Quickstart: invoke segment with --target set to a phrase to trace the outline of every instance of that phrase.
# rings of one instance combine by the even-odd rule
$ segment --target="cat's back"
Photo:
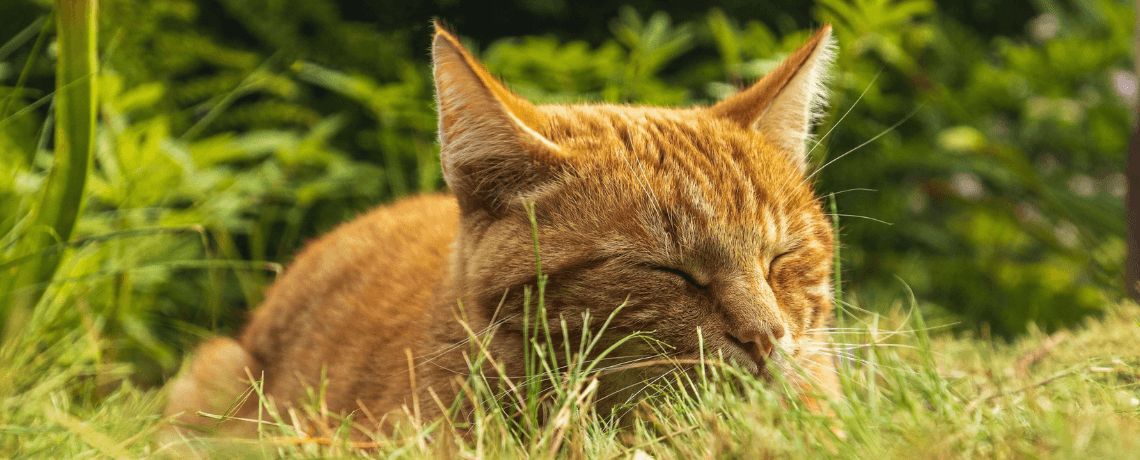
[[[242,345],[261,365],[268,376],[299,376],[309,384],[316,384],[323,370],[330,385],[348,384],[363,375],[381,376],[406,367],[405,348],[415,351],[418,339],[430,334],[437,312],[431,311],[432,297],[445,287],[449,252],[458,225],[459,211],[453,197],[445,195],[427,195],[403,199],[365,214],[309,244],[268,292],[265,301],[258,307],[240,340]],[[267,391],[276,397],[290,399],[302,391],[296,379],[267,379]]]

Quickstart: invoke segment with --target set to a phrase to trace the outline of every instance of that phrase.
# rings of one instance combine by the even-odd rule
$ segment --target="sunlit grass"
[[[57,36],[59,63],[56,72],[57,89],[54,97],[55,123],[55,148],[52,165],[37,204],[28,215],[25,228],[15,247],[15,254],[22,255],[37,252],[56,243],[70,239],[84,203],[84,195],[95,141],[97,53],[97,2],[82,0],[58,0],[56,4]],[[42,285],[52,278],[60,261],[56,254],[47,254],[41,257],[24,260],[16,273],[0,277],[0,318],[3,322],[0,338],[18,334],[43,292]],[[4,113],[10,101],[4,101]]]
[[[363,413],[338,423],[339,415],[322,411],[317,391],[311,403],[284,414],[263,399],[266,415],[259,440],[209,441],[196,447],[256,458],[327,458],[331,457],[436,458],[445,454],[460,458],[629,458],[639,451],[656,458],[1129,458],[1140,445],[1140,358],[1132,350],[1140,338],[1140,309],[1130,303],[1111,307],[1108,316],[1077,331],[1050,336],[1034,333],[1009,345],[925,329],[906,308],[887,315],[853,314],[851,324],[837,334],[843,399],[832,403],[827,414],[810,411],[780,387],[743,376],[717,377],[732,369],[710,366],[707,379],[662,381],[629,408],[629,421],[621,426],[591,410],[590,372],[539,371],[562,385],[551,391],[551,403],[535,407],[547,416],[544,421],[518,414],[527,392],[511,393],[480,373],[468,381],[467,398],[476,403],[468,424],[409,420],[395,435],[348,439],[348,425],[369,426]],[[153,439],[166,422],[158,416],[164,398],[157,389],[141,390],[127,383],[113,388],[99,385],[99,376],[129,371],[112,365],[100,370],[90,358],[103,344],[92,330],[79,330],[51,344],[27,348],[0,368],[8,387],[20,389],[0,399],[0,452],[13,457],[74,458],[185,453],[186,445],[158,446]]]

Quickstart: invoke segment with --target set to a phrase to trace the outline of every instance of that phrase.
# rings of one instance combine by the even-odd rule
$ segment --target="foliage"
[[[857,59],[846,66],[856,88],[871,83],[870,56],[882,62],[879,83],[891,89],[867,91],[866,105],[857,105],[849,116],[865,122],[850,124],[851,132],[835,130],[830,146],[871,138],[886,124],[916,109],[914,118],[876,142],[881,147],[858,152],[858,168],[848,158],[821,172],[822,186],[836,190],[872,185],[880,193],[840,196],[841,208],[895,223],[888,231],[846,223],[851,265],[868,266],[903,277],[926,303],[990,326],[1003,335],[1019,333],[1032,321],[1052,331],[1098,310],[1106,297],[1115,298],[1121,294],[1123,157],[1131,127],[1128,102],[1119,85],[1131,64],[1127,44],[1132,36],[1131,5],[1103,1],[1071,14],[1058,7],[1038,17],[1030,43],[1000,38],[989,45],[975,42],[961,26],[938,21],[920,28],[899,28],[896,37],[880,32],[893,46],[884,45],[883,38],[859,40],[857,30],[885,30],[882,23],[850,21],[835,9],[824,14],[862,55],[849,53],[843,59]],[[863,279],[859,289],[893,282],[881,275]],[[893,186],[879,187],[885,182],[877,178],[892,177]]]
[[[45,180],[40,201],[32,206],[14,231],[24,234],[9,252],[22,256],[36,252],[55,243],[69,240],[75,229],[84,196],[94,147],[96,116],[97,15],[96,5],[84,2],[58,2],[57,22],[60,65],[57,66],[56,93],[54,100],[55,148],[53,163]],[[0,317],[5,319],[0,337],[23,333],[22,326],[43,291],[40,286],[51,280],[59,262],[58,253],[48,253],[23,259],[18,272],[0,280]]]

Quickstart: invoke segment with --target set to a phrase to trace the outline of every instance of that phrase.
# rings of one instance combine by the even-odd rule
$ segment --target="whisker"
[[[870,390],[870,387],[868,383],[855,379],[850,379],[848,380],[861,388],[865,390]],[[837,376],[840,376],[839,370],[837,368],[829,367],[821,367],[821,371],[829,372]]]
[[[882,72],[882,68],[881,67],[863,91],[836,123],[822,136],[816,141],[814,146],[807,152],[806,156],[810,157],[810,155],[844,120],[861,100],[878,79]]]
[[[878,79],[882,72],[881,67],[880,69],[856,100],[851,105],[840,118],[824,135],[819,138],[804,157],[810,158],[811,153],[839,126],[861,100]],[[778,188],[777,196],[782,196],[791,180],[787,180]],[[800,182],[805,183],[812,177],[809,176]]]
[[[656,357],[649,355],[596,369],[589,375],[584,377],[588,378],[595,376],[602,372],[615,369],[654,358]],[[536,382],[550,376],[544,372],[539,374],[530,376],[506,376],[505,378],[514,379],[525,378],[522,382],[519,382],[518,387],[522,387]],[[492,400],[506,396],[512,389],[504,389],[503,391],[494,394],[482,401],[484,405]],[[611,357],[601,358],[598,360],[605,360],[629,358],[631,356],[623,356],[621,357]],[[485,378],[495,380],[503,378],[503,376],[485,376]],[[564,370],[568,368],[569,364],[563,366],[559,366],[557,370]]]
[[[828,166],[851,153],[867,145],[893,130],[911,118],[920,110],[925,107],[925,103],[918,107],[902,119],[870,139],[855,147],[841,155],[829,161],[808,176],[805,180],[809,180]]]
[[[448,346],[441,350],[419,356],[422,360],[412,368],[418,368],[428,364],[432,364],[435,360],[452,351],[470,343],[472,337],[469,336],[454,344]],[[493,329],[518,316],[519,315],[515,314],[507,317],[487,326],[476,334],[475,337],[482,337]],[[454,372],[455,371],[436,364],[437,367]],[[402,373],[410,372],[410,369],[405,369]]]
[[[676,372],[676,369],[670,369],[659,376],[648,382],[637,382],[612,393],[598,400],[598,403],[603,399],[619,394],[621,391],[640,384],[644,385],[642,388],[632,394],[622,405],[626,405],[635,400],[638,395],[654,385],[660,380]],[[633,406],[629,406],[618,418],[624,418],[629,412],[633,410]]]
[[[872,342],[859,342],[860,344],[867,343],[875,343],[877,344],[886,343],[885,341],[894,337],[915,332],[916,331],[883,331],[882,334],[874,334],[876,339]],[[850,332],[840,332],[842,333],[824,334],[819,335],[834,337],[842,337],[856,334]],[[848,342],[830,342],[810,341],[817,343],[832,343],[839,344],[843,343],[852,344]]]
[[[843,191],[830,192],[829,195],[837,195],[849,192],[861,191],[878,192],[878,189],[862,188],[850,188],[852,189],[841,190]]]
[[[851,344],[837,344],[821,342],[805,342],[805,344],[812,345],[830,345],[830,348],[848,351],[857,349],[879,347],[888,347],[918,350],[918,347],[911,345],[903,344],[881,343]]]
[[[676,369],[669,369],[659,376],[650,381],[642,380],[638,380],[630,384],[611,392],[605,396],[596,400],[595,404],[615,396],[619,394],[623,391],[640,385],[644,385],[647,388],[662,378],[676,371]],[[640,391],[644,391],[645,387],[633,394],[624,404],[628,404]]]
[[[830,216],[848,217],[861,218],[866,219],[881,223],[888,225],[893,225],[893,223],[888,222],[878,219],[866,216],[858,215],[843,214],[833,213],[826,213],[823,215]]]
[[[892,370],[892,371],[905,373],[911,375],[919,375],[918,372],[913,370],[896,366],[886,365],[881,362],[872,362],[866,359],[849,354],[837,354],[823,350],[818,350],[816,353],[841,359],[845,359],[864,364],[870,367]]]
[[[647,177],[643,183],[642,176],[644,176],[644,170],[640,175],[633,167],[628,158],[624,155],[619,155],[628,168],[635,174],[635,179],[646,194],[647,197],[650,198],[655,210],[658,215],[662,215],[661,210],[655,195],[646,184],[648,183]]]
[[[941,329],[946,329],[952,327],[958,323],[947,324],[934,326],[928,326],[923,329],[901,329],[889,330],[873,329],[869,327],[830,327],[809,329],[805,330],[805,334],[824,332],[822,333],[832,333],[835,335],[859,333],[871,333],[888,332],[887,337],[901,334],[916,333],[922,331],[935,331]],[[902,322],[904,324],[909,321],[910,316],[914,314],[912,310]]]

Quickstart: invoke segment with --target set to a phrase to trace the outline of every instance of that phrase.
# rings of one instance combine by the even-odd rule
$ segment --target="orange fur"
[[[460,304],[472,331],[488,329],[496,312],[500,321],[489,351],[511,376],[522,374],[522,309],[524,287],[536,282],[531,226],[522,203],[535,203],[544,270],[549,276],[546,305],[554,341],[575,340],[583,328],[595,327],[625,301],[627,305],[613,320],[608,340],[636,331],[651,331],[673,358],[690,359],[701,356],[700,329],[705,355],[722,356],[763,377],[775,368],[792,377],[802,367],[829,392],[836,388],[831,360],[810,343],[824,341],[815,329],[827,326],[831,313],[831,226],[805,177],[804,139],[810,127],[831,40],[827,27],[755,86],[711,108],[675,109],[605,105],[534,106],[510,92],[475,61],[451,34],[437,27],[433,48],[444,175],[454,194],[412,197],[375,210],[310,244],[269,292],[237,343],[221,338],[201,348],[189,370],[171,385],[167,414],[185,424],[210,425],[196,411],[219,413],[241,392],[244,373],[264,378],[264,392],[280,404],[296,402],[326,377],[325,401],[330,411],[388,414],[419,401],[420,416],[428,420],[441,414],[430,393],[449,403],[457,396],[457,381],[467,376],[467,333],[455,319]],[[661,370],[641,368],[604,379],[599,398],[618,394]],[[615,354],[632,358],[648,353],[644,346],[632,343]],[[238,417],[255,416],[250,404],[239,407]],[[560,318],[568,323],[570,335],[562,338]],[[587,309],[593,324],[582,324]]]

